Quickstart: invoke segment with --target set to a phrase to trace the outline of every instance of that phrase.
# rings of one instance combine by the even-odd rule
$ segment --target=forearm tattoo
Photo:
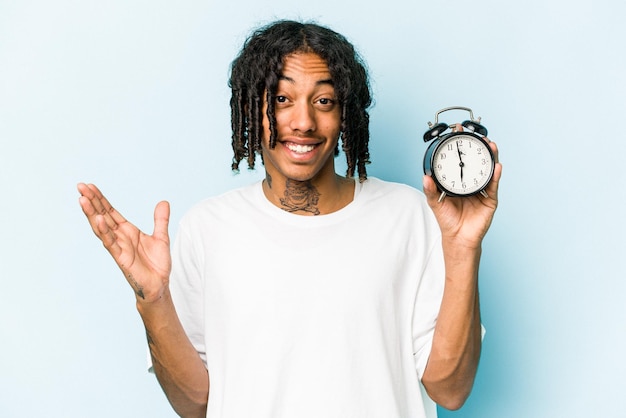
[[[320,194],[310,181],[302,182],[287,179],[285,192],[284,193],[284,198],[280,198],[280,202],[283,210],[290,212],[303,211],[311,213],[314,215],[319,215],[320,213],[318,206]]]
[[[132,274],[128,273],[126,276],[128,280],[135,292],[140,298],[145,300],[145,296],[143,291],[143,287],[136,281],[132,275]]]

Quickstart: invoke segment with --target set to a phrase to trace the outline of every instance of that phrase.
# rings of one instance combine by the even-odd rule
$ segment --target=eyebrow
[[[320,85],[327,85],[334,86],[334,83],[332,79],[321,79],[323,80],[318,80],[315,84],[319,86]],[[279,76],[279,81],[281,80],[286,81],[292,84],[295,84],[295,80],[289,77],[282,75]]]

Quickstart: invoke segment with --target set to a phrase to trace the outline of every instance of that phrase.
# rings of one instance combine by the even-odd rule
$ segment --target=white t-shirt
[[[265,199],[260,182],[204,201],[192,208],[182,220],[174,246],[171,290],[179,317],[189,337],[209,369],[210,387],[207,417],[216,418],[415,418],[436,416],[434,405],[424,394],[419,382],[429,356],[434,328],[442,297],[445,276],[439,229],[422,193],[408,186],[370,178],[360,185],[357,181],[354,200],[344,208],[332,214],[317,216],[300,216],[283,211]]]

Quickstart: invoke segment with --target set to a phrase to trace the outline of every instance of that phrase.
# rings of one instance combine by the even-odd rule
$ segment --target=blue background
[[[251,28],[279,17],[313,19],[333,27],[353,41],[369,64],[376,101],[371,113],[372,131],[370,175],[421,187],[422,134],[438,109],[453,105],[471,106],[499,145],[504,166],[500,207],[484,245],[481,273],[482,312],[487,334],[474,393],[459,412],[440,411],[440,417],[625,417],[626,317],[623,259],[626,233],[623,207],[626,183],[624,126],[626,3],[617,0],[437,1],[323,1],[311,2],[236,0],[227,2],[142,0],[84,1],[0,0],[0,417],[174,417],[153,376],[146,374],[145,338],[132,293],[111,259],[93,236],[79,209],[75,184],[80,181],[96,182],[122,212],[147,232],[152,230],[152,208],[162,198],[172,202],[172,235],[182,214],[196,201],[259,178],[263,172],[230,173],[228,67]]]

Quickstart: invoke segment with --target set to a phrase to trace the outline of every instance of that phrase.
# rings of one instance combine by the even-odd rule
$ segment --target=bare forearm
[[[205,417],[208,397],[209,385],[208,373],[201,359],[182,328],[168,292],[160,301],[149,304],[138,303],[138,309],[144,322],[154,369],[159,382],[173,408],[183,418],[199,417]]]
[[[480,259],[480,249],[468,249],[444,243],[444,254],[446,266],[446,281],[442,303],[436,326],[431,353],[422,381],[430,396],[439,404],[449,409],[457,409],[461,407],[469,395],[474,381],[481,350],[481,330],[478,285],[478,267]]]

